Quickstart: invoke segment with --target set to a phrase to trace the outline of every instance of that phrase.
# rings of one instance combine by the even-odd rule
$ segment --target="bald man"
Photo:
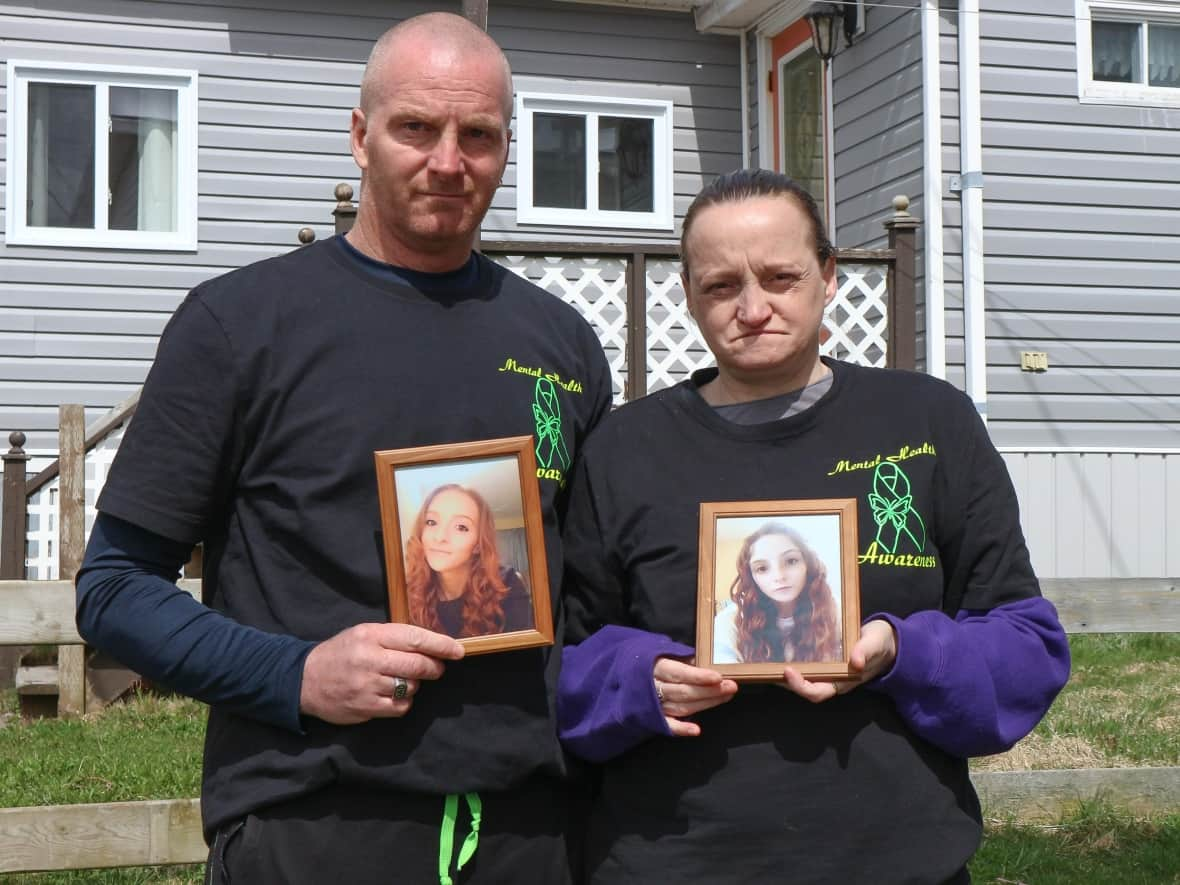
[[[503,53],[488,36],[459,16],[431,13],[402,23],[379,38],[366,67],[350,130],[351,151],[361,172],[360,209],[352,232],[211,280],[192,291],[169,322],[141,399],[98,504],[100,511],[77,582],[79,630],[86,639],[151,679],[210,703],[201,801],[211,883],[569,882],[567,774],[552,720],[560,646],[464,658],[464,647],[446,635],[388,621],[383,548],[400,540],[382,537],[373,463],[374,450],[534,434],[545,444],[545,469],[538,473],[550,582],[550,595],[558,620],[565,482],[584,437],[610,407],[609,371],[595,334],[572,309],[472,251],[474,239],[507,164],[512,97],[511,74]],[[205,548],[204,607],[173,585],[179,569],[199,541]]]

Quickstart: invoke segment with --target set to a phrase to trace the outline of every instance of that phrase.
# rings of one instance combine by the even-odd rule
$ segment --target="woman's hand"
[[[811,682],[791,667],[786,667],[784,679],[787,689],[814,703],[819,703],[852,690],[864,683],[888,671],[892,666],[897,654],[896,632],[888,621],[877,619],[862,625],[860,638],[854,646],[850,658],[850,669],[857,674],[853,679],[830,682]]]
[[[691,737],[700,735],[700,726],[693,722],[684,721],[683,717],[690,716],[728,701],[735,695],[738,689],[737,683],[715,671],[701,668],[667,657],[657,658],[653,671],[653,679],[661,710],[673,735],[680,737]]]

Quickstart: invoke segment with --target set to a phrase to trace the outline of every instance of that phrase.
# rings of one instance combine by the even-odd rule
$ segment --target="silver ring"
[[[407,696],[409,687],[408,680],[396,675],[393,679],[394,690],[393,691],[393,698],[397,700],[403,699]]]
[[[654,685],[657,698],[661,705],[665,699],[663,691],[658,681],[653,680]]]

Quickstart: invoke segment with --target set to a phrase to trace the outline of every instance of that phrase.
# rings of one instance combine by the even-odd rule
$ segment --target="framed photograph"
[[[780,681],[787,663],[811,680],[825,681],[849,678],[849,654],[860,633],[860,603],[856,554],[857,549],[856,499],[819,499],[807,500],[701,503],[700,520],[697,622],[697,665],[716,670],[738,681]]]
[[[532,436],[519,437],[374,452],[375,457],[391,618],[395,622],[410,623],[457,638],[471,654],[535,647],[554,643],[542,520]]]

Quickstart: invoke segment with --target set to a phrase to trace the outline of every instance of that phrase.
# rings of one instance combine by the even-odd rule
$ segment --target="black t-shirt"
[[[538,476],[552,589],[561,585],[560,529],[568,473],[587,433],[610,407],[610,372],[594,332],[572,308],[483,258],[475,260],[475,284],[460,293],[424,292],[372,272],[337,237],[211,280],[191,292],[166,328],[140,403],[99,501],[100,510],[179,542],[205,542],[205,602],[243,624],[274,633],[321,641],[356,623],[389,620],[373,453],[377,450],[532,434],[537,440]],[[342,728],[308,717],[300,735],[213,707],[208,726],[203,794],[206,831],[249,810],[332,783],[436,793],[508,789],[534,774],[562,775],[565,768],[552,722],[553,690],[561,652],[560,646],[480,656],[448,665],[444,679],[422,685],[410,716]],[[553,592],[555,618],[562,614]]]

